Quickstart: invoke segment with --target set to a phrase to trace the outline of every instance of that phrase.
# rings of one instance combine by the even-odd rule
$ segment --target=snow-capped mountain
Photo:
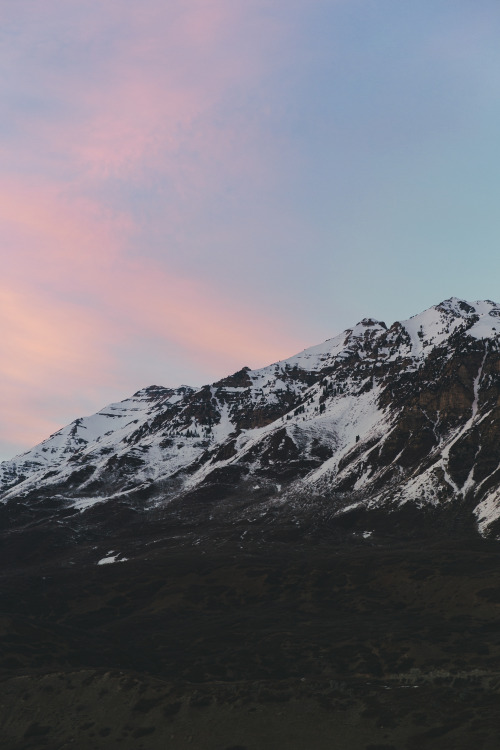
[[[322,493],[339,515],[355,507],[395,509],[409,503],[419,507],[458,505],[474,516],[481,534],[493,534],[500,515],[500,304],[489,301],[469,303],[453,297],[405,321],[390,325],[368,318],[334,338],[260,370],[244,369],[211,385],[196,389],[186,386],[175,389],[152,386],[89,417],[80,418],[24,454],[0,464],[0,497],[5,503],[51,497],[61,507],[83,510],[105,500],[140,496],[145,505],[155,507],[208,486],[251,492],[266,487],[268,503],[281,503],[294,494]]]

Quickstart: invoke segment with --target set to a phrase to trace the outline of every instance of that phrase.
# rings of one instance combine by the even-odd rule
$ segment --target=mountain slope
[[[494,534],[500,513],[500,305],[490,301],[470,303],[453,298],[392,326],[367,318],[340,335],[281,362],[254,371],[244,368],[231,376],[197,390],[186,386],[174,390],[153,386],[90,417],[78,419],[23,455],[0,465],[0,496],[4,502],[27,502],[51,497],[60,507],[84,510],[100,501],[138,497],[151,506],[188,497],[200,487],[212,487],[261,497],[264,488],[267,504],[280,506],[288,497],[321,494],[338,515],[356,507],[394,509],[405,505],[442,507],[459,503],[466,513],[474,515],[482,534]]]

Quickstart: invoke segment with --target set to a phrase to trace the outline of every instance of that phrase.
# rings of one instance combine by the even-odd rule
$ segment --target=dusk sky
[[[1,0],[0,5],[0,216],[2,345],[0,359],[0,458],[8,458],[38,442],[65,424],[149,385],[205,384],[243,367],[261,367],[333,336],[368,315],[393,323],[451,296],[500,301],[500,43],[500,4],[493,0],[141,0]]]

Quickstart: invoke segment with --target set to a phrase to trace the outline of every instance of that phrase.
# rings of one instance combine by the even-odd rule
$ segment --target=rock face
[[[147,507],[187,501],[208,486],[223,497],[229,491],[250,496],[265,491],[267,507],[284,507],[290,497],[322,496],[337,517],[357,507],[394,511],[403,508],[457,508],[475,520],[482,535],[495,535],[500,520],[500,305],[490,301],[468,303],[454,297],[390,328],[380,321],[365,319],[340,335],[281,362],[253,371],[246,367],[224,379],[198,389],[185,386],[175,389],[152,386],[119,403],[111,405],[94,415],[76,420],[31,450],[0,465],[0,499],[19,508],[49,500],[59,514],[87,510],[96,504],[134,498]]]

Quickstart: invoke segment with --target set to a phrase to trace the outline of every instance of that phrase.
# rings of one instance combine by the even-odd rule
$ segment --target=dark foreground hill
[[[104,565],[53,563],[43,567],[2,572],[0,718],[0,746],[6,750],[115,747],[153,749],[248,750],[377,750],[450,747],[460,750],[498,748],[500,685],[500,569],[496,542],[458,540],[372,544],[368,540],[347,544],[273,542],[263,546],[226,543],[221,546],[151,547],[133,560]]]

